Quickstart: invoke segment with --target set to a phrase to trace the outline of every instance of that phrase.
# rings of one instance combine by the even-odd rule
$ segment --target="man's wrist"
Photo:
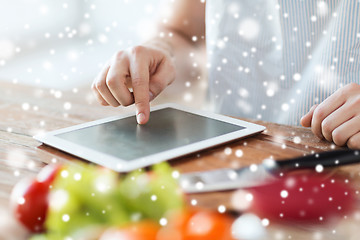
[[[143,45],[146,46],[157,49],[166,53],[168,56],[173,57],[174,57],[174,50],[173,45],[170,41],[166,39],[161,37],[158,37],[144,43]]]

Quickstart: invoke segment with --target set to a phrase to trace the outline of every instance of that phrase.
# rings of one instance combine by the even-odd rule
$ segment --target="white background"
[[[90,84],[103,64],[114,52],[142,42],[155,32],[155,24],[167,9],[164,1],[146,0],[25,0],[0,0],[0,81],[10,81],[64,90],[73,88],[82,84]]]

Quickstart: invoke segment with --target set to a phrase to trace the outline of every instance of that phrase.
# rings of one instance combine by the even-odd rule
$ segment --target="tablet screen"
[[[166,108],[151,112],[150,121],[144,125],[138,125],[134,116],[121,119],[56,135],[57,137],[97,151],[105,153],[127,161],[148,156],[154,154],[183,146],[244,129],[244,127],[209,118],[172,108]]]

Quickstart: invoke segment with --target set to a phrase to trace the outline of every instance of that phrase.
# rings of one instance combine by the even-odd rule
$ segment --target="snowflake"
[[[194,206],[198,205],[197,204],[197,200],[196,199],[192,199],[191,201],[191,205]]]
[[[249,94],[248,90],[244,88],[240,88],[238,91],[238,94],[243,98],[248,98],[250,94]]]
[[[239,35],[243,37],[246,40],[250,41],[258,37],[260,30],[260,25],[256,20],[248,18],[248,19],[243,20],[240,24],[239,31]]]
[[[235,156],[239,158],[243,156],[243,151],[240,149],[239,149],[235,151]]]
[[[295,73],[293,76],[293,80],[296,81],[300,81],[301,79],[301,74],[299,73]]]
[[[261,220],[263,226],[265,227],[269,226],[270,222],[267,218],[265,218]]]
[[[62,219],[64,222],[68,222],[70,220],[70,216],[68,214],[64,214],[62,217]]]
[[[297,144],[301,143],[301,138],[297,136],[295,138],[294,136],[293,142]]]
[[[159,221],[160,225],[162,226],[166,226],[168,222],[169,221],[165,218],[161,218]]]
[[[239,239],[262,239],[266,236],[266,231],[261,220],[255,215],[253,214],[247,213],[240,216],[240,217],[235,220],[232,226],[232,233],[234,238]]]
[[[157,196],[156,195],[152,195],[151,198],[152,201],[156,201],[157,200]]]
[[[319,1],[317,4],[317,14],[322,17],[327,15],[328,13],[328,4],[324,1]]]
[[[289,110],[289,104],[285,103],[283,103],[281,107],[282,111],[286,112],[287,111]]]
[[[218,206],[218,212],[221,213],[225,213],[226,209],[227,208],[223,205],[219,205],[221,206]]]
[[[64,105],[64,109],[66,110],[70,110],[72,106],[70,102],[65,102]]]
[[[283,198],[287,198],[289,194],[288,193],[286,190],[282,190],[280,193],[280,196]]]
[[[227,155],[231,155],[232,151],[233,150],[229,147],[227,147],[224,149],[224,153]]]
[[[324,168],[321,164],[318,164],[318,166],[317,164],[315,168],[316,172],[320,173],[323,172]]]

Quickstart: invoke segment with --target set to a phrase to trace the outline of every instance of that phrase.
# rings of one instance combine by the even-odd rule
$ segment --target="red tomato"
[[[354,207],[355,199],[354,190],[351,188],[349,183],[345,183],[344,179],[333,177],[329,179],[320,174],[299,174],[295,175],[290,175],[265,185],[252,188],[248,190],[253,196],[251,206],[251,210],[261,217],[275,220],[298,221],[313,223],[320,223],[344,216]]]
[[[156,240],[157,232],[158,234],[159,227],[158,225],[151,221],[143,221],[141,222],[133,223],[127,226],[119,228],[111,228],[105,231],[101,236],[99,240]]]
[[[206,240],[214,239],[219,240],[232,240],[231,232],[231,228],[233,220],[232,218],[226,215],[206,210],[192,209],[191,210],[187,210],[173,214],[169,219],[168,225],[159,231],[157,240]]]
[[[54,180],[57,174],[60,170],[60,166],[56,165],[51,166],[47,166],[41,170],[38,175],[37,179],[24,179],[16,184],[12,192],[11,197],[11,205],[16,219],[29,230],[32,232],[40,232],[44,231],[44,224],[48,207],[48,198],[50,187]]]

